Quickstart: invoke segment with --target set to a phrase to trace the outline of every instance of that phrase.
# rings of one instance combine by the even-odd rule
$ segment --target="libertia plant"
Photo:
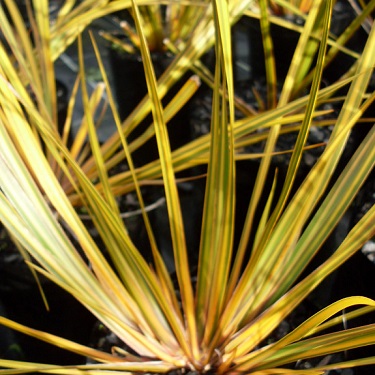
[[[2,46],[0,102],[0,219],[14,239],[33,258],[28,260],[29,266],[70,293],[125,343],[108,353],[21,325],[1,316],[1,324],[92,359],[94,364],[65,366],[22,362],[0,359],[3,374],[35,372],[58,374],[164,373],[173,370],[223,374],[321,374],[328,370],[374,364],[375,357],[329,364],[323,362],[311,369],[294,369],[290,366],[299,360],[324,356],[351,349],[375,344],[375,323],[345,330],[337,328],[341,320],[336,314],[351,307],[345,318],[350,319],[375,310],[375,301],[358,295],[342,299],[321,310],[282,338],[272,342],[266,342],[272,333],[317,286],[375,235],[375,208],[371,207],[327,260],[300,280],[302,273],[337,225],[373,168],[375,160],[375,126],[370,130],[337,178],[332,179],[352,129],[361,125],[360,118],[375,99],[375,93],[367,90],[374,67],[375,31],[371,30],[363,52],[345,78],[325,88],[320,88],[327,51],[332,1],[314,0],[279,99],[268,111],[236,120],[231,41],[231,24],[251,3],[213,0],[206,8],[207,23],[212,22],[213,34],[201,36],[213,40],[216,58],[210,133],[171,153],[165,111],[161,104],[165,83],[177,79],[166,74],[157,82],[155,76],[137,2],[131,3],[142,55],[149,95],[134,114],[152,111],[154,132],[158,143],[160,159],[136,169],[133,165],[130,146],[126,138],[133,116],[121,125],[112,99],[110,100],[118,131],[104,147],[99,144],[89,97],[85,89],[84,65],[81,52],[81,79],[90,162],[96,174],[91,177],[54,128],[53,104],[48,104],[49,96],[37,97],[36,105],[26,87],[33,81],[22,53],[15,57],[20,66],[14,66]],[[184,227],[175,172],[200,164],[208,164],[196,283],[191,280]],[[141,182],[161,177],[164,186],[178,286],[173,285],[157,245],[142,199]],[[320,105],[345,86],[347,90],[339,113],[333,124],[332,134],[321,155],[295,193],[291,193],[309,132]],[[240,152],[243,146],[266,138],[258,173],[238,247],[234,248],[236,195],[235,191],[236,159],[255,157]],[[255,216],[266,181],[277,138],[286,124],[295,124],[299,132],[280,195],[276,197],[274,184],[267,199],[258,225],[254,229]],[[131,240],[118,209],[116,195],[134,189],[139,199],[154,258],[153,265],[147,264]],[[74,205],[79,202],[89,214],[114,264],[113,269],[78,216]],[[130,171],[120,176],[109,177],[110,159],[120,147]],[[196,38],[173,63],[188,66],[186,60],[202,55]],[[41,33],[41,39],[45,60],[51,64],[44,71],[51,75],[53,54],[58,55],[59,48],[51,50],[49,35]],[[34,1],[35,23],[50,31],[46,16],[46,1]],[[309,95],[295,98],[294,91],[301,81],[301,67],[311,83]],[[29,48],[29,60],[33,62],[33,50],[22,33],[18,36]],[[303,52],[312,48],[317,52],[316,63],[310,54],[305,61]],[[70,183],[73,193],[69,195],[61,182],[61,175]],[[73,233],[78,245],[74,246],[61,223]],[[110,95],[110,89],[103,70],[104,87]],[[107,6],[113,11],[119,2],[112,2]],[[263,15],[267,2],[260,2]],[[314,39],[319,30],[320,44]],[[13,3],[6,0],[10,10]]]

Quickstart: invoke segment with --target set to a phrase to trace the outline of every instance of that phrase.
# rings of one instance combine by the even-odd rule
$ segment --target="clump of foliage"
[[[328,34],[333,1],[314,1],[308,16],[280,97],[277,101],[271,101],[268,111],[236,120],[231,41],[231,24],[248,9],[251,1],[214,1],[206,5],[205,18],[164,75],[156,81],[138,6],[148,2],[108,2],[91,11],[87,0],[74,9],[68,1],[65,6],[74,12],[85,11],[86,19],[78,24],[78,31],[99,15],[131,5],[140,44],[149,95],[122,125],[119,120],[99,54],[99,64],[118,130],[104,146],[99,144],[93,114],[95,106],[85,90],[84,64],[81,51],[80,75],[85,112],[84,133],[88,139],[82,159],[68,147],[56,129],[53,92],[53,61],[63,48],[58,31],[66,30],[66,43],[71,39],[65,7],[53,26],[46,17],[46,1],[34,1],[35,22],[33,33],[41,38],[34,48],[20,24],[18,39],[12,38],[11,25],[6,22],[3,27],[14,58],[8,56],[1,45],[0,88],[0,219],[20,247],[32,256],[29,266],[67,291],[84,305],[130,349],[115,347],[110,354],[0,318],[1,324],[93,359],[95,364],[64,367],[51,364],[27,363],[0,359],[3,374],[34,372],[68,374],[106,374],[148,372],[164,373],[176,369],[219,374],[320,374],[329,369],[351,367],[375,363],[375,357],[318,366],[312,369],[294,370],[287,367],[298,360],[322,356],[375,343],[375,324],[345,330],[335,329],[340,320],[335,315],[351,307],[347,320],[375,310],[375,302],[369,298],[354,296],[337,301],[318,312],[280,340],[264,344],[274,329],[323,281],[375,234],[375,207],[370,208],[326,261],[299,281],[303,271],[339,222],[375,165],[375,127],[370,130],[336,180],[331,180],[351,132],[375,97],[367,88],[374,68],[375,31],[371,30],[364,50],[345,79],[321,90],[320,86],[329,43],[335,46]],[[171,153],[165,111],[160,102],[167,89],[213,42],[216,58],[210,133]],[[196,284],[191,280],[184,227],[175,173],[199,164],[208,164]],[[292,197],[291,193],[309,131],[321,105],[343,87],[348,87],[339,115],[334,121],[332,135],[321,156]],[[163,181],[175,261],[177,288],[173,285],[157,245],[143,202],[140,186],[142,181],[159,178]],[[243,146],[259,140],[259,133],[266,142],[259,169],[238,248],[234,248],[236,159],[253,156],[239,153]],[[256,229],[254,222],[277,139],[286,124],[297,124],[298,136],[280,196],[276,198],[273,185]],[[132,190],[137,192],[153,254],[153,265],[147,264],[131,240],[118,209],[116,195]],[[152,131],[158,142],[159,160],[134,169],[127,134],[150,109],[153,116]],[[82,205],[90,216],[114,264],[112,268],[80,219],[74,204]],[[109,168],[125,157],[130,171],[110,178]],[[311,84],[308,96],[294,96],[294,89],[308,76]],[[12,0],[5,0],[16,25],[21,22]],[[79,246],[74,246],[60,223],[73,233]],[[36,52],[45,66],[34,66]],[[262,15],[266,14],[266,1],[260,1]],[[312,49],[317,53],[316,63],[312,55],[303,53]],[[255,232],[255,240],[249,244],[250,232]],[[29,85],[37,99],[31,100]],[[62,180],[69,182],[69,194]],[[251,254],[248,260],[245,253],[250,247]]]

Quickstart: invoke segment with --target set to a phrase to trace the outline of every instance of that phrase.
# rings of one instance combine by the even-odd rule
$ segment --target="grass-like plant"
[[[326,58],[332,2],[316,0],[311,10],[280,98],[268,111],[236,121],[230,30],[236,7],[246,3],[213,0],[207,11],[211,16],[213,34],[201,36],[213,39],[216,55],[211,126],[211,133],[171,153],[161,98],[167,73],[157,85],[137,3],[131,3],[139,38],[149,95],[140,108],[150,108],[161,159],[137,169],[133,167],[130,147],[126,139],[127,133],[117,119],[118,132],[103,149],[98,140],[88,95],[82,84],[92,168],[97,171],[93,180],[51,125],[53,121],[44,105],[48,98],[37,98],[38,108],[23,87],[29,78],[25,69],[16,70],[9,59],[2,59],[0,71],[0,219],[12,236],[35,260],[30,266],[67,291],[84,305],[130,349],[114,348],[112,353],[107,353],[29,328],[0,316],[1,324],[95,360],[95,364],[64,367],[51,364],[27,363],[0,359],[1,373],[8,374],[35,372],[58,374],[112,374],[130,372],[166,372],[176,369],[223,374],[320,374],[329,369],[375,364],[375,357],[332,364],[322,363],[315,368],[302,370],[289,367],[297,361],[375,344],[375,324],[344,330],[336,329],[340,319],[335,315],[351,307],[346,320],[375,310],[375,302],[369,298],[354,296],[337,301],[311,317],[283,338],[270,343],[266,340],[272,333],[318,285],[356,252],[375,232],[375,207],[371,208],[326,261],[300,280],[303,271],[337,225],[374,166],[375,158],[375,127],[370,130],[336,180],[331,181],[352,129],[375,98],[367,89],[374,65],[375,31],[371,31],[363,52],[355,64],[355,70],[342,81],[320,90],[321,77]],[[174,286],[159,251],[145,209],[143,215],[154,258],[153,265],[147,264],[132,242],[121,218],[115,197],[117,186],[127,181],[127,187],[120,192],[136,190],[142,208],[141,184],[144,180],[162,177],[166,199],[178,286]],[[191,280],[184,227],[175,175],[178,170],[208,163],[196,283]],[[319,159],[292,197],[291,192],[317,106],[345,85],[348,89],[329,141]],[[245,144],[266,138],[266,144],[259,170],[238,248],[233,245],[236,206],[235,183],[236,158],[251,156],[237,154]],[[255,215],[261,198],[277,138],[285,126],[297,121],[299,132],[280,196],[276,197],[272,188],[258,225],[254,229]],[[301,55],[309,40],[308,36],[318,25],[321,34],[317,60],[313,69],[309,96],[294,99],[292,92],[299,74]],[[115,267],[111,267],[80,219],[54,167],[71,183],[74,194],[90,215]],[[108,177],[112,146],[120,147],[130,168],[123,176]],[[192,58],[201,53],[197,44],[192,43],[185,56]],[[60,222],[72,232],[80,246],[75,249]],[[85,83],[84,64],[81,60],[81,80]],[[36,22],[47,22],[39,13]],[[181,56],[175,64],[187,64]],[[44,53],[53,53],[46,44]],[[40,136],[47,151],[39,143]],[[15,60],[22,62],[22,54]],[[250,259],[245,255],[251,249]]]
[[[207,13],[210,2],[206,0],[199,2],[171,2],[163,4],[159,3],[152,3],[145,5],[139,7],[142,21],[142,27],[148,47],[151,52],[162,52],[168,50],[166,40],[177,48],[179,44],[183,45],[188,40],[202,20],[207,19]],[[139,36],[134,27],[128,21],[133,12],[130,7],[129,13],[123,12],[118,19],[119,25],[123,30],[128,40],[122,42],[109,33],[104,34],[109,40],[119,44],[129,53],[139,53],[140,47],[140,43]]]

